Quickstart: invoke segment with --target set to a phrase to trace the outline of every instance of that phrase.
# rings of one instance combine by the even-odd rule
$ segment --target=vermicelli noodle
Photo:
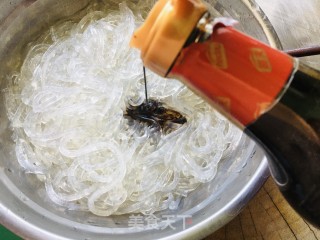
[[[138,51],[129,48],[129,41],[133,32],[142,22],[148,8],[145,1],[140,1],[136,4],[123,2],[119,4],[110,3],[106,11],[95,11],[88,14],[78,23],[67,21],[52,27],[48,32],[32,45],[19,72],[12,76],[13,80],[5,93],[7,110],[13,132],[13,137],[17,159],[27,173],[36,174],[40,181],[44,182],[47,193],[52,201],[69,209],[90,211],[97,215],[104,216],[136,212],[148,213],[166,209],[176,209],[181,199],[197,188],[200,184],[213,180],[218,169],[219,162],[230,158],[234,163],[231,171],[238,171],[245,163],[247,150],[239,153],[235,159],[232,152],[240,146],[243,133],[177,80],[165,80],[147,71],[148,89],[151,98],[157,99],[186,116],[188,122],[166,135],[157,130],[139,122],[130,123],[123,117],[127,104],[138,105],[144,101],[144,89],[141,62]]]

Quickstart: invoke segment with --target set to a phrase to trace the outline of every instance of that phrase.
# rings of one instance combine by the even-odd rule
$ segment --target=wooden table
[[[309,240],[320,239],[320,231],[304,221],[288,204],[281,194],[271,177],[270,177],[255,197],[251,200],[246,208],[237,217],[224,227],[203,240],[252,240],[256,239],[273,240],[289,240],[294,239]]]

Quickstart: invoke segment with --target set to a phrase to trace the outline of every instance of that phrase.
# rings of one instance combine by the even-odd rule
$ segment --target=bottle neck
[[[169,74],[170,77],[178,78],[202,96],[217,106],[233,119],[242,125],[246,126],[256,120],[260,115],[269,110],[281,95],[289,81],[294,70],[295,60],[287,55],[236,30],[232,27],[221,24],[216,24],[209,38],[203,42],[193,43],[183,49],[174,64]]]

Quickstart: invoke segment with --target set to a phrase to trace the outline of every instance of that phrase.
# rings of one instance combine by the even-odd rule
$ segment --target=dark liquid
[[[163,130],[164,133],[169,133],[177,129],[181,125],[187,122],[187,119],[179,112],[169,108],[165,107],[163,103],[153,99],[147,99],[143,103],[137,106],[133,106],[129,104],[124,115],[124,117],[128,118],[132,120],[142,122],[140,123],[145,123],[150,126],[159,130]]]
[[[279,103],[268,112],[263,115],[246,129],[246,132],[262,145],[264,146],[270,156],[269,166],[272,174],[284,196],[297,212],[314,225],[320,227],[320,73],[304,66],[300,66],[289,88],[281,99]]]

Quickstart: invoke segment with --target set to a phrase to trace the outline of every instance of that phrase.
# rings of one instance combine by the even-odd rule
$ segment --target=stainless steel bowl
[[[237,215],[260,187],[268,175],[266,159],[262,150],[257,146],[251,149],[245,147],[250,145],[251,140],[245,137],[243,139],[243,146],[239,146],[232,157],[219,166],[219,172],[213,181],[200,187],[189,195],[182,203],[179,209],[175,211],[166,211],[154,214],[163,221],[163,216],[170,216],[174,221],[167,227],[162,230],[152,229],[136,229],[128,224],[130,216],[126,215],[122,216],[102,217],[95,216],[86,212],[77,212],[69,211],[52,203],[47,197],[43,186],[34,176],[24,173],[17,163],[13,148],[14,144],[11,139],[11,133],[3,100],[0,101],[0,223],[22,237],[29,239],[135,239],[200,239],[221,227]],[[77,13],[81,15],[90,0],[2,0],[0,4],[0,56],[1,88],[5,88],[8,75],[15,69],[19,68],[25,52],[26,44],[32,40],[51,25],[59,20],[67,18]],[[210,0],[212,10],[239,20],[241,30],[255,37],[276,47],[281,47],[274,31],[266,18],[258,6],[250,0]],[[246,165],[235,171],[231,171],[230,167],[236,160],[238,151],[248,151]]]
[[[269,1],[261,0],[255,0],[256,2],[262,9],[270,21],[273,27],[276,32],[283,47],[286,50],[311,46],[320,45],[320,30],[319,26],[320,18],[320,0],[308,0],[304,1],[296,0],[267,0]],[[304,63],[316,69],[320,69],[320,55],[316,56],[306,57],[299,59]]]

